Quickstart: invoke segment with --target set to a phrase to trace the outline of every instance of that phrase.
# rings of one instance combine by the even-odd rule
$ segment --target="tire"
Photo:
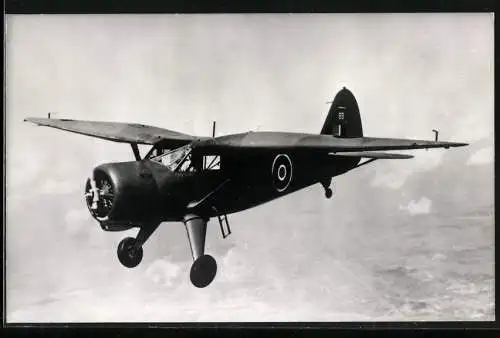
[[[117,250],[118,259],[122,265],[128,268],[132,268],[137,266],[142,260],[143,256],[143,251],[142,246],[134,252],[133,247],[137,239],[131,237],[127,237],[122,240],[119,244]]]
[[[215,260],[212,256],[208,255],[201,256],[193,262],[190,273],[190,278],[193,285],[198,288],[203,288],[209,285],[214,279],[216,275],[217,269],[217,265]]]

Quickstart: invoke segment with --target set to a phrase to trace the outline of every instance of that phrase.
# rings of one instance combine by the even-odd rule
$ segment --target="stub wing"
[[[274,151],[278,150],[289,151],[298,150],[321,151],[338,153],[390,150],[403,150],[437,148],[444,148],[466,146],[467,143],[448,142],[438,141],[406,139],[361,137],[355,138],[337,138],[330,135],[278,132],[249,132],[249,133],[229,135],[206,140],[195,144],[202,151],[224,154],[233,151],[260,151],[270,150]]]
[[[66,119],[38,118],[29,117],[23,121],[31,122],[41,126],[45,126],[63,130],[84,135],[103,139],[116,142],[143,144],[148,144],[152,145],[160,141],[166,141],[170,143],[174,146],[180,146],[192,142],[196,137],[166,129],[146,125],[129,123],[113,122],[90,121]]]
[[[215,205],[213,201],[217,199],[217,195],[225,193],[224,189],[227,188],[230,179],[227,179],[220,184],[220,185],[200,199],[196,201],[192,201],[188,206],[187,211],[200,214],[206,214],[210,212],[209,208]]]
[[[409,159],[414,157],[413,155],[401,154],[388,153],[376,152],[370,152],[366,151],[368,152],[341,152],[335,153],[333,152],[328,154],[335,156],[348,157],[357,157],[375,159]]]

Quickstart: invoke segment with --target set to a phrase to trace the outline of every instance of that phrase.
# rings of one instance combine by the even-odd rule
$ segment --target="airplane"
[[[205,288],[215,279],[218,265],[213,257],[205,253],[205,239],[208,220],[217,218],[224,239],[231,233],[227,215],[235,213],[258,206],[315,184],[321,184],[324,189],[326,198],[331,198],[333,193],[331,187],[332,178],[380,159],[410,159],[413,155],[383,152],[389,150],[403,150],[459,147],[469,145],[464,143],[438,141],[438,131],[434,129],[435,141],[406,139],[364,137],[358,102],[350,90],[344,87],[335,95],[320,133],[272,132],[252,131],[215,137],[215,121],[212,137],[201,137],[141,124],[63,119],[33,117],[23,120],[36,124],[115,142],[128,143],[131,147],[136,160],[123,162],[101,164],[94,168],[85,185],[84,196],[90,213],[104,231],[124,231],[133,228],[139,228],[136,238],[126,237],[118,244],[117,255],[122,265],[128,268],[136,267],[143,259],[143,245],[162,222],[184,222],[193,261],[190,271],[190,280],[196,288]],[[150,150],[141,159],[138,144],[151,146]]]

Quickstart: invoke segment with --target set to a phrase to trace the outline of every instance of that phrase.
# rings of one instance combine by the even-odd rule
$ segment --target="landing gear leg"
[[[143,255],[143,250],[142,246],[156,229],[159,224],[154,225],[145,225],[141,227],[138,234],[136,238],[128,237],[124,238],[119,244],[117,249],[117,253],[120,263],[126,267],[131,268],[135,267],[142,261]]]
[[[328,200],[329,199],[332,197],[333,193],[332,189],[330,188],[331,182],[331,178],[330,178],[326,180],[321,182],[322,185],[325,190],[325,196]]]
[[[196,287],[203,288],[209,285],[215,277],[217,270],[217,265],[215,260],[212,256],[204,254],[207,224],[207,220],[197,215],[189,214],[184,217],[184,222],[190,244],[191,253],[192,253],[193,262],[190,273],[190,277],[192,284]]]

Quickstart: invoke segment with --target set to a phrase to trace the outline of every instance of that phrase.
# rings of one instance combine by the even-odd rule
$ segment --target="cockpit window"
[[[196,171],[194,167],[191,160],[191,147],[188,145],[172,150],[165,150],[157,149],[156,152],[157,152],[156,156],[151,157],[151,161],[153,161],[162,164],[167,167],[172,171],[185,172],[191,172]]]
[[[203,157],[203,169],[206,170],[220,170],[221,168],[220,166],[221,162],[220,155],[207,155]]]

